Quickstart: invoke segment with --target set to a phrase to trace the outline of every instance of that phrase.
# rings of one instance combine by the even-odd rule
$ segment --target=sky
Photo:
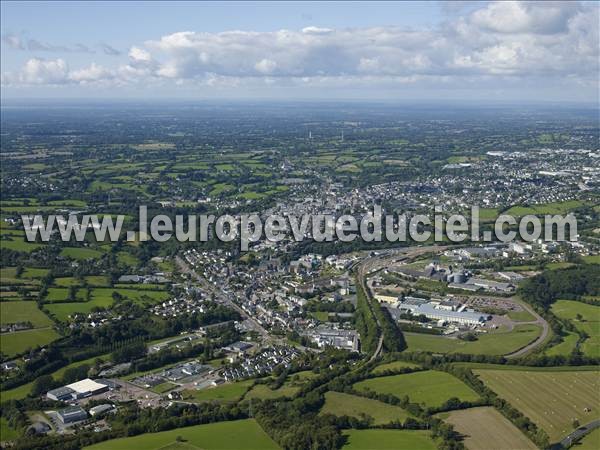
[[[448,100],[533,102],[560,101],[599,103],[600,5],[587,2],[454,2],[143,2],[66,2],[2,1],[1,6],[1,91],[3,99],[35,98],[242,99],[283,99]]]

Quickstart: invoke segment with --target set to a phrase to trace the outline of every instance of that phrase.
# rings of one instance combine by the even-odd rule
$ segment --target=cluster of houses
[[[300,355],[300,351],[293,347],[284,345],[265,348],[250,357],[239,359],[237,363],[227,367],[219,373],[225,381],[231,381],[263,375],[271,374],[277,366],[281,366],[288,367],[294,359]]]
[[[160,372],[141,376],[132,380],[132,383],[145,388],[151,388],[168,381],[171,382],[179,382],[188,378],[205,374],[207,374],[213,370],[212,366],[205,365],[196,360],[192,360],[165,369]]]

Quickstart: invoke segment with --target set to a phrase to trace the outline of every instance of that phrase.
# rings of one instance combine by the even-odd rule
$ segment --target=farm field
[[[591,305],[580,302],[568,300],[558,300],[553,304],[551,309],[554,314],[560,318],[568,320],[580,331],[585,332],[589,337],[585,339],[580,346],[580,350],[587,356],[592,357],[600,357],[600,306]],[[581,315],[581,320],[576,319],[578,314]]]
[[[535,321],[535,317],[532,314],[525,310],[520,310],[522,311],[511,311],[507,314],[510,319],[517,322],[524,322]]]
[[[452,411],[442,420],[453,425],[455,430],[465,437],[463,442],[468,450],[507,450],[505,449],[533,450],[538,449],[523,433],[499,412],[494,407],[480,407],[461,410]]]
[[[271,389],[267,384],[257,384],[250,389],[245,395],[244,398],[270,399],[284,397],[291,397],[295,395],[306,381],[315,376],[315,374],[311,371],[301,371],[288,376],[282,386],[275,390]]]
[[[108,308],[114,304],[113,293],[115,292],[128,299],[138,302],[143,301],[146,296],[152,304],[167,299],[169,295],[166,291],[157,291],[117,288],[93,288],[91,291],[91,301],[69,302],[64,301],[45,305],[49,312],[53,314],[59,321],[67,321],[69,316],[75,313],[81,313],[85,314],[91,312],[93,308],[98,307]],[[68,288],[49,288],[49,294],[54,299],[63,298],[66,292],[68,296]],[[87,291],[80,288],[77,292],[77,298],[83,297]],[[58,291],[58,295],[53,293]]]
[[[53,323],[43,312],[38,309],[36,302],[30,301],[14,301],[12,302],[0,302],[0,323],[7,324],[22,322],[31,322],[34,328],[50,327]]]
[[[42,278],[49,273],[49,269],[37,268],[24,267],[23,272],[21,275],[20,280],[29,280]],[[0,269],[0,276],[3,282],[6,279],[16,279],[16,267],[5,267]]]
[[[584,202],[577,200],[571,200],[569,201],[548,203],[528,206],[515,206],[502,213],[518,217],[530,214],[535,215],[565,214],[584,204]]]
[[[297,387],[284,385],[278,389],[274,390],[270,388],[264,384],[257,384],[251,390],[246,393],[245,398],[250,399],[250,398],[255,399],[255,398],[264,399],[271,399],[283,397],[292,397],[300,389]]]
[[[95,259],[100,257],[104,254],[97,250],[81,247],[64,247],[61,252],[61,256],[67,257],[78,260]]]
[[[215,387],[211,387],[200,390],[187,390],[183,391],[183,399],[195,402],[200,402],[216,400],[219,401],[235,401],[242,397],[246,393],[253,382],[253,380],[246,380],[248,381],[243,381],[225,384]]]
[[[600,255],[590,255],[586,256],[582,256],[583,261],[588,264],[600,264]]]
[[[250,419],[235,421],[223,422],[180,428],[157,433],[148,433],[133,437],[110,440],[85,448],[89,450],[129,450],[134,448],[148,450],[162,450],[166,448],[214,450],[267,450],[279,448],[276,444],[262,429],[255,420]],[[175,444],[177,436],[181,436],[186,441],[187,447],[176,446],[170,447]]]
[[[372,371],[373,374],[379,374],[389,370],[398,370],[406,368],[418,368],[419,365],[411,362],[399,361],[393,361],[393,362],[382,364],[375,367]]]
[[[0,417],[0,441],[8,441],[13,440],[19,437],[20,435],[19,431],[15,429],[10,427],[8,421],[4,417]]]
[[[366,429],[362,430],[349,430],[342,432],[347,440],[346,444],[341,448],[344,450],[395,450],[401,449],[420,450],[433,450],[437,448],[434,442],[426,431],[401,430],[383,429]]]
[[[109,287],[109,278],[105,276],[87,276],[83,278],[88,286],[99,287]],[[73,277],[62,277],[54,279],[54,284],[61,287],[78,286],[82,284],[77,278]]]
[[[15,236],[11,236],[11,240],[6,240],[4,239],[0,241],[0,249],[9,249],[14,251],[21,252],[29,253],[42,247],[42,244],[34,242],[28,242],[22,237]]]
[[[357,391],[369,390],[381,393],[390,394],[400,398],[408,395],[410,402],[423,404],[428,407],[433,407],[440,406],[452,397],[456,397],[464,401],[474,401],[478,399],[478,395],[461,381],[448,373],[431,370],[399,375],[372,378],[358,382],[353,386]]]
[[[35,329],[10,333],[3,333],[0,337],[0,351],[6,356],[11,357],[22,353],[32,348],[46,345],[60,337],[58,333],[53,328],[44,328],[40,329]]]
[[[177,387],[177,385],[169,382],[165,382],[152,387],[150,390],[156,393],[161,394],[166,393],[173,389]]]
[[[358,396],[333,391],[325,392],[325,403],[319,414],[324,414],[328,413],[337,416],[347,416],[360,418],[365,415],[373,418],[373,425],[381,425],[396,421],[403,422],[409,415],[406,411],[399,407],[390,405],[379,401]]]
[[[533,421],[547,433],[551,442],[556,442],[573,430],[572,421],[577,418],[582,425],[600,418],[600,379],[598,371],[551,371],[548,367],[545,372],[522,370],[473,370],[487,386]],[[591,408],[591,412],[585,412],[585,408]]]
[[[511,353],[525,346],[537,338],[541,333],[541,328],[537,325],[530,324],[526,325],[517,325],[511,332],[501,331],[480,335],[477,341],[468,342],[457,339],[425,334],[413,333],[405,333],[405,337],[408,345],[409,350],[413,350],[430,351],[436,353],[463,353],[478,354],[501,355]]]
[[[571,448],[578,450],[597,450],[600,446],[600,428],[596,428],[596,429],[584,437],[576,444]]]
[[[568,332],[567,336],[563,336],[563,340],[562,342],[547,349],[544,353],[549,356],[556,356],[560,355],[567,356],[571,354],[575,350],[579,337],[576,333]]]

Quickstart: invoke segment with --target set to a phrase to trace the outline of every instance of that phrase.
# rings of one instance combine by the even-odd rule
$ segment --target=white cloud
[[[95,53],[94,50],[83,44],[77,43],[71,46],[58,45],[26,37],[11,33],[8,33],[2,36],[2,42],[11,49],[16,50],[20,50],[34,52],[45,52],[68,53]]]
[[[130,50],[128,55],[134,62],[147,63],[151,62],[152,61],[152,57],[150,53],[146,50],[134,46]]]
[[[103,81],[111,79],[114,75],[109,70],[93,62],[89,67],[73,71],[69,75],[69,79],[75,82],[79,82],[84,83],[90,82]]]
[[[19,35],[9,33],[2,36],[2,42],[4,42],[9,48],[19,50],[25,50],[26,47],[24,42],[23,41]]]
[[[500,1],[490,4],[485,8],[475,11],[472,15],[471,19],[474,24],[488,29],[495,32],[506,33],[529,33],[552,34],[566,31],[568,20],[579,11],[578,5],[572,2],[534,2]]]
[[[556,84],[569,83],[588,86],[598,79],[599,61],[598,34],[599,8],[594,5],[553,2],[493,2],[479,5],[472,3],[460,8],[439,26],[408,29],[396,27],[378,27],[347,29],[323,28],[312,26],[297,30],[282,30],[266,32],[232,30],[218,33],[181,31],[131,46],[127,62],[112,68],[93,64],[70,72],[64,60],[30,59],[18,74],[3,74],[4,84],[28,84],[101,83],[128,84],[154,82],[166,84],[239,87],[250,86],[351,86],[391,86],[399,84],[438,83],[457,86],[478,83],[496,88],[498,83],[535,78]],[[3,42],[14,49],[26,46],[17,35],[4,35]],[[118,52],[101,46],[105,52],[116,56]]]
[[[274,61],[265,58],[258,62],[254,66],[256,70],[257,71],[262,74],[271,74],[277,67],[277,63]]]
[[[309,26],[302,29],[302,32],[306,34],[328,34],[332,32],[334,30],[327,28],[321,28],[313,26]]]
[[[68,74],[68,68],[67,64],[63,59],[49,60],[40,59],[36,58],[32,58],[26,62],[19,76],[19,81],[25,84],[63,84],[67,82]]]

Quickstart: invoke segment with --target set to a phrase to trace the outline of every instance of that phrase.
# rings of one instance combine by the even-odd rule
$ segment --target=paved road
[[[264,328],[251,316],[247,312],[234,302],[231,298],[220,291],[212,284],[207,280],[201,276],[186,263],[183,259],[176,255],[176,262],[182,272],[189,274],[207,290],[213,293],[216,297],[220,301],[238,312],[243,318],[248,319],[253,326],[254,330],[261,334],[265,338],[269,337],[268,331]]]
[[[542,332],[537,339],[526,346],[510,354],[504,355],[507,358],[516,358],[522,356],[526,354],[538,346],[543,344],[548,335],[549,331],[549,325],[546,320],[542,317],[529,305],[523,302],[518,302],[521,306],[536,318],[536,321],[526,322],[520,322],[519,325],[534,324],[542,326]]]
[[[564,448],[569,448],[572,444],[580,439],[595,429],[600,427],[600,420],[596,420],[580,427],[561,440],[560,445]],[[598,442],[596,448],[600,448],[600,442]]]

